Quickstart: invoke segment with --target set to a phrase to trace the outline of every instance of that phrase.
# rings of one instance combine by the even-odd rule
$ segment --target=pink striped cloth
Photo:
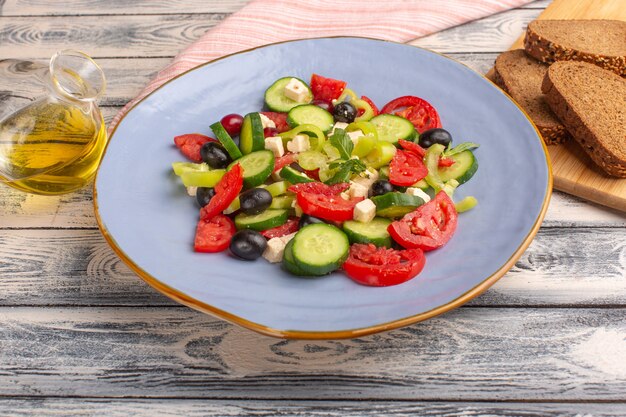
[[[222,56],[273,42],[327,36],[361,36],[405,43],[432,33],[528,3],[533,0],[253,0],[207,33],[175,57],[173,61],[156,76],[137,97],[127,104],[115,117],[109,129],[115,126],[130,107],[168,80],[189,69]]]

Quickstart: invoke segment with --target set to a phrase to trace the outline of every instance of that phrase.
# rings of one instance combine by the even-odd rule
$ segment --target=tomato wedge
[[[455,162],[455,160],[451,158],[444,157],[440,157],[438,164],[439,167],[448,167],[452,166]]]
[[[395,250],[382,247],[377,247],[372,244],[353,244],[350,249],[349,257],[343,265],[343,268],[347,275],[357,283],[370,286],[387,286],[396,285],[407,281],[418,275],[422,270],[425,264],[425,259],[424,252],[420,249]]]
[[[392,184],[400,186],[411,186],[428,175],[428,170],[424,163],[422,158],[412,152],[401,150],[397,150],[397,151],[389,165],[389,180]]]
[[[419,144],[409,141],[401,139],[398,142],[401,146],[404,149],[412,152],[423,158],[426,154],[426,150],[419,145]]]
[[[229,206],[235,199],[238,195],[243,187],[243,170],[238,162],[228,171],[216,185],[214,188],[215,194],[211,199],[209,203],[200,210],[200,219],[209,219],[219,214]]]
[[[359,202],[363,200],[363,197],[357,197],[347,200],[337,195],[331,196],[323,194],[319,194],[310,192],[298,192],[296,199],[297,203],[301,208],[303,213],[326,220],[340,222],[351,220],[353,217],[354,206]]]
[[[371,99],[366,96],[361,96],[361,100],[363,100],[368,103],[371,107],[374,113],[373,116],[377,116],[380,112],[378,108]],[[359,108],[357,116],[361,116],[364,112],[364,110]]]
[[[284,225],[279,226],[260,232],[263,236],[269,239],[277,237],[282,237],[288,235],[297,231],[299,227],[299,218],[295,217],[290,217]]]
[[[381,110],[381,113],[391,113],[405,118],[412,122],[419,133],[432,128],[441,127],[440,117],[434,107],[425,100],[415,96],[403,96],[395,99],[386,104]]]
[[[277,172],[281,170],[282,170],[282,168],[296,162],[296,154],[291,153],[287,153],[283,155],[283,156],[276,159],[275,160],[274,168],[273,172]]]
[[[436,249],[444,245],[450,240],[456,229],[458,220],[458,216],[453,202],[445,192],[440,191],[433,200],[419,207],[414,211],[405,215],[401,220],[395,221],[389,225],[388,230],[391,236],[397,243],[406,248],[411,249],[421,249],[425,251]]]
[[[197,252],[204,252],[211,253],[223,251],[228,248],[232,237],[236,231],[234,223],[227,216],[219,214],[209,219],[200,219],[197,226],[193,249]]]
[[[343,92],[347,84],[346,82],[313,74],[311,78],[310,86],[315,100],[321,100],[330,103],[335,99],[337,99]]]
[[[267,117],[275,123],[277,132],[282,133],[287,131],[291,129],[287,121],[288,113],[274,112],[260,112]]]
[[[298,194],[304,192],[308,193],[319,194],[329,196],[336,196],[342,192],[348,189],[350,185],[347,183],[340,183],[332,185],[328,185],[320,182],[311,182],[307,183],[302,183],[291,185],[288,190]]]
[[[200,154],[200,150],[203,145],[208,142],[216,142],[216,140],[210,137],[200,134],[194,133],[192,134],[186,134],[177,136],[174,138],[174,142],[178,149],[190,160],[197,163],[203,162]]]

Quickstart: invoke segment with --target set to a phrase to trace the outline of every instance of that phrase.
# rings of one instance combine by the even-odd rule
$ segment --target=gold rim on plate
[[[95,217],[99,228],[105,239],[117,255],[143,280],[158,291],[180,303],[194,309],[241,326],[265,335],[280,338],[309,340],[342,339],[360,337],[384,331],[395,329],[419,322],[447,312],[464,304],[483,293],[511,269],[533,240],[546,214],[552,192],[553,179],[552,174],[552,167],[547,148],[539,131],[526,112],[505,92],[485,76],[477,73],[504,94],[520,111],[524,115],[535,130],[540,139],[548,170],[548,179],[546,191],[540,212],[531,229],[518,248],[506,262],[496,272],[468,291],[450,302],[425,312],[386,323],[362,328],[336,331],[310,331],[284,330],[272,328],[253,322],[202,302],[179,291],[161,282],[143,270],[128,256],[123,252],[114,239],[108,232],[102,221],[98,208],[96,183],[99,168],[94,181],[93,198]],[[396,42],[364,37],[337,36],[292,40],[264,45],[240,51],[205,63],[188,70],[167,81],[133,105],[119,121],[111,133],[102,157],[103,158],[117,129],[127,115],[146,99],[169,83],[186,74],[220,60],[268,46],[314,39],[364,39],[403,45],[429,51],[469,68],[468,66],[444,55],[428,49]]]

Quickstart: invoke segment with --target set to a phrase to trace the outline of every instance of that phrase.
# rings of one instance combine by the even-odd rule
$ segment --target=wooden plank
[[[48,16],[61,15],[65,16],[84,15],[129,15],[197,13],[201,14],[214,13],[234,13],[251,0],[136,0],[130,2],[126,0],[110,0],[106,1],[92,0],[65,0],[62,6],[53,1],[29,0],[5,0],[0,3],[0,16]]]
[[[573,141],[563,145],[549,147],[550,155],[552,162],[555,188],[606,206],[626,212],[626,180],[608,176],[601,169],[597,167],[576,142]],[[607,19],[626,20],[626,9],[622,0],[589,0],[573,2],[568,0],[555,0],[536,18],[541,19]],[[513,40],[511,49],[523,47],[524,29]]]
[[[35,411],[39,417],[67,416],[73,417],[101,415],[135,417],[152,417],[156,414],[161,417],[177,416],[198,417],[222,417],[226,415],[230,417],[266,416],[297,417],[309,416],[314,417],[363,417],[384,415],[401,417],[412,416],[435,417],[473,416],[528,417],[559,417],[575,415],[586,416],[623,417],[626,413],[626,405],[619,403],[610,404],[590,403],[483,403],[461,402],[457,403],[427,402],[314,401],[302,401],[292,402],[278,401],[214,400],[156,399],[118,399],[32,398],[20,399],[0,399],[0,408],[4,413],[15,417],[32,416]]]
[[[455,52],[472,52],[489,53],[505,51],[525,29],[528,23],[536,18],[541,13],[542,9],[515,9],[510,11],[494,15],[432,34],[410,42],[410,44],[444,53]]]
[[[168,397],[324,400],[375,399],[424,401],[475,400],[494,401],[626,401],[626,368],[625,363],[626,309],[491,309],[462,308],[415,326],[359,339],[336,341],[287,341],[268,338],[187,309],[173,308],[79,308],[2,308],[0,312],[0,338],[2,362],[0,396],[39,396]]]
[[[169,300],[156,293],[131,272],[110,249],[97,230],[18,230],[2,230],[0,237],[0,255],[3,277],[0,281],[0,306],[41,305],[137,305],[141,306],[174,305]],[[484,295],[472,301],[472,305],[491,306],[521,305],[526,306],[562,306],[585,305],[626,306],[626,229],[583,228],[579,229],[558,229],[541,229],[536,239],[510,272]]]
[[[0,59],[22,59],[49,58],[54,51],[65,49],[80,49],[95,58],[106,57],[166,57],[175,55],[223,19],[225,14],[132,16],[110,16],[106,18],[106,25],[102,17],[92,16],[0,17]]]

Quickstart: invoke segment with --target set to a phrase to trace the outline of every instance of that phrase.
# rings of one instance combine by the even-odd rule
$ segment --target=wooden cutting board
[[[608,176],[593,163],[574,140],[567,144],[548,146],[553,168],[554,188],[622,211],[626,212],[626,179],[619,179]],[[601,19],[626,20],[626,0],[554,0],[537,19]],[[523,35],[509,49],[523,48]],[[487,76],[491,78],[492,70]]]

